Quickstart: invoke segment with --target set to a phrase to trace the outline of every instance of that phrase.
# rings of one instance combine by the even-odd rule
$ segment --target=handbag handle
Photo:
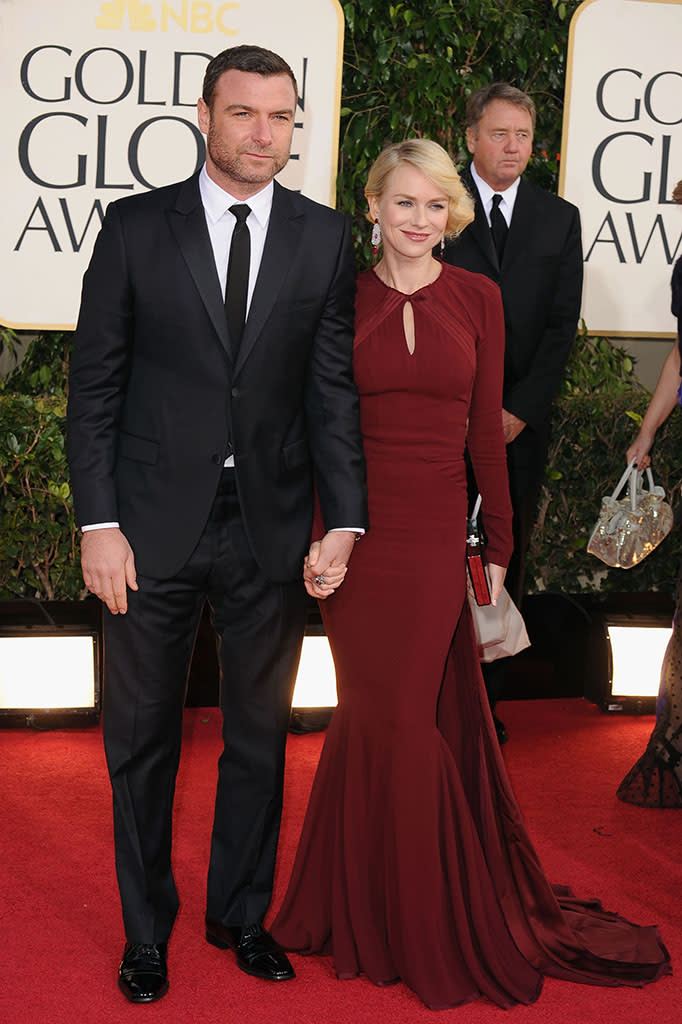
[[[633,512],[636,507],[637,481],[637,476],[647,474],[647,481],[649,492],[653,492],[654,486],[653,476],[650,468],[648,466],[644,472],[636,468],[634,459],[629,462],[627,467],[617,484],[611,496],[613,500],[617,498],[627,483],[629,483],[629,489],[631,508]]]
[[[481,506],[481,496],[479,492],[471,516],[467,516],[466,520],[467,528],[467,544],[474,542],[482,546],[482,540],[479,533],[477,520]]]

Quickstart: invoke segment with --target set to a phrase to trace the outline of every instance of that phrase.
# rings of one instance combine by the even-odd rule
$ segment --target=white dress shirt
[[[493,202],[493,196],[497,194],[502,197],[499,206],[508,227],[510,226],[515,202],[520,182],[520,176],[504,191],[495,190],[479,176],[473,161],[470,168],[471,175],[477,187],[481,201],[489,226],[491,221],[491,213]]]
[[[246,320],[261,262],[273,199],[274,188],[272,180],[259,192],[245,200],[236,199],[210,178],[204,165],[199,176],[199,187],[216,266],[223,296],[225,296],[230,247],[236,219],[229,209],[233,204],[246,204],[252,209],[246,220],[250,235],[250,261],[246,311]],[[228,468],[234,466],[234,456],[230,455],[223,464]]]
[[[274,189],[272,180],[259,192],[245,200],[237,199],[229,194],[210,178],[204,165],[199,176],[199,187],[215,261],[223,295],[225,295],[230,246],[236,219],[229,211],[229,207],[235,204],[246,204],[252,209],[246,221],[251,238],[249,280],[247,298],[247,317],[262,258],[272,205]]]

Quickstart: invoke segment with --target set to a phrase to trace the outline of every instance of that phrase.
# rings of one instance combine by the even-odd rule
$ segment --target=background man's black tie
[[[229,208],[237,221],[232,236],[229,256],[225,297],[225,305],[228,333],[234,362],[236,360],[242,336],[246,315],[250,260],[250,234],[246,221],[251,209],[247,204],[235,204]]]
[[[494,194],[492,201],[493,203],[491,211],[491,229],[494,243],[498,258],[498,262],[501,264],[508,230],[508,226],[504,216],[500,209],[500,204],[503,197],[499,194]]]

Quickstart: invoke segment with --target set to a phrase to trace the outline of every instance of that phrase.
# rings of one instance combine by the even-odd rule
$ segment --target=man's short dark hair
[[[499,100],[510,103],[526,111],[531,118],[532,126],[534,132],[536,121],[536,110],[532,99],[522,90],[503,82],[497,82],[474,91],[468,99],[466,110],[466,127],[475,131],[489,103],[495,100]]]
[[[212,109],[212,103],[217,83],[223,73],[232,69],[261,75],[265,77],[285,74],[290,78],[297,98],[298,90],[296,79],[291,68],[285,60],[273,51],[254,45],[240,45],[226,49],[214,57],[207,66],[203,82],[202,97],[208,108]]]

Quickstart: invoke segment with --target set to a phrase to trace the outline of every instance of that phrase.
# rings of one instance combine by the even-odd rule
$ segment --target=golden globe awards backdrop
[[[204,139],[197,127],[196,106],[207,61],[226,47],[250,42],[276,50],[290,63],[300,85],[291,159],[278,180],[322,203],[334,204],[342,62],[343,18],[338,0],[237,0],[53,0],[0,0],[0,91],[3,113],[0,185],[5,200],[0,226],[0,322],[13,328],[73,328],[77,318],[81,281],[108,202],[187,177],[204,162]]]
[[[585,278],[582,313],[590,333],[650,337],[674,335],[676,323],[670,313],[670,281],[672,264],[682,253],[682,209],[671,202],[671,190],[682,175],[682,2],[678,0],[586,0],[574,15],[570,31],[559,192],[579,207],[582,219]]]

